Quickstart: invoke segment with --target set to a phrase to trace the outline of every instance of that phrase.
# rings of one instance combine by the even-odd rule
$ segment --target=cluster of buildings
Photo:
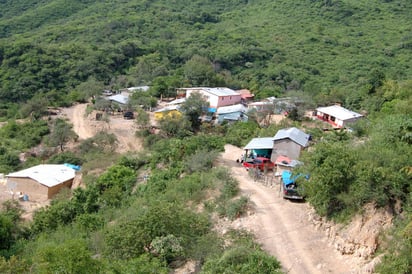
[[[273,97],[260,101],[253,101],[254,95],[248,90],[234,90],[223,87],[209,88],[211,87],[193,87],[191,88],[183,88],[177,89],[178,99],[169,102],[166,106],[155,111],[155,118],[159,120],[169,115],[180,115],[179,106],[194,93],[198,93],[202,95],[209,104],[207,112],[210,117],[218,123],[234,121],[247,121],[251,111],[267,113],[282,113],[295,106],[287,99],[278,99]],[[362,117],[362,115],[337,105],[323,107],[318,107],[314,113],[313,118],[321,120],[329,124],[334,128],[343,128]]]
[[[155,119],[159,120],[169,115],[181,115],[179,108],[182,103],[194,93],[200,93],[209,103],[208,111],[210,119],[220,123],[227,121],[247,121],[249,112],[253,110],[259,112],[268,112],[280,111],[287,106],[288,101],[281,101],[271,98],[258,102],[253,101],[254,96],[249,90],[234,90],[227,88],[192,87],[177,89],[178,98],[170,102],[164,107],[159,109],[154,112]],[[6,175],[1,181],[1,185],[6,186],[12,195],[28,194],[35,200],[46,200],[51,198],[64,187],[70,188],[75,177],[76,167],[66,165],[40,165]],[[299,159],[300,152],[308,147],[311,136],[301,130],[294,127],[279,130],[274,137],[254,138],[244,147],[244,161],[249,157],[266,157],[276,164],[276,173],[280,174],[283,170],[290,170],[300,164]],[[362,117],[362,115],[344,108],[338,105],[317,108],[313,113],[313,118],[326,122],[334,128],[343,128]],[[125,93],[138,91],[145,92],[150,88],[148,86],[128,88],[124,93],[106,95],[108,99],[120,104],[127,104],[128,97]]]
[[[295,127],[292,127],[279,130],[274,137],[254,138],[243,148],[244,152],[242,161],[248,161],[248,158],[262,157],[269,158],[276,166],[275,175],[280,175],[283,170],[291,170],[302,163],[298,160],[300,155],[301,151],[307,148],[311,139],[310,135]]]
[[[282,113],[296,106],[286,98],[277,98],[271,97],[261,101],[254,101],[254,96],[248,89],[234,90],[224,87],[193,87],[189,88],[178,88],[176,91],[177,99],[167,103],[166,105],[154,111],[154,116],[157,121],[169,116],[182,114],[179,110],[181,104],[194,93],[198,93],[202,95],[209,104],[206,117],[204,117],[204,121],[210,121],[214,120],[218,123],[234,121],[247,121],[251,111],[266,113]],[[334,128],[343,128],[362,117],[362,115],[337,105],[331,105],[333,106],[319,107],[313,113],[313,118],[323,121],[329,124]],[[137,87],[133,87],[122,90],[120,93],[108,96],[107,99],[120,105],[127,105],[128,101],[128,94],[132,92],[145,92],[149,90],[150,86],[141,86]]]

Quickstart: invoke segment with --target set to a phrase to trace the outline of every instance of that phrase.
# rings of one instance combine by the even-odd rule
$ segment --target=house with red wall
[[[316,117],[321,120],[331,125],[335,128],[342,128],[344,127],[348,125],[346,124],[352,123],[363,117],[363,115],[347,109],[338,105],[331,105],[333,106],[323,107],[318,107],[316,110]]]

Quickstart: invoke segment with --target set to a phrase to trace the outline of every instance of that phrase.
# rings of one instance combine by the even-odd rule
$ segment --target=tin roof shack
[[[271,157],[271,161],[275,162],[278,156],[283,155],[287,156],[291,159],[295,160],[299,158],[301,150],[307,147],[310,139],[310,135],[294,127],[290,128],[282,129],[277,132],[273,139],[273,149]]]
[[[245,152],[241,160],[244,161],[248,161],[254,158],[259,157],[264,157],[269,158],[272,153],[273,145],[273,138],[271,137],[265,137],[263,138],[253,138],[244,148]]]
[[[22,193],[28,195],[30,200],[43,201],[50,199],[60,191],[63,187],[71,188],[75,175],[75,170],[72,168],[64,165],[50,164],[43,165],[39,165],[6,175],[8,187],[15,193]]]
[[[235,105],[227,106],[218,108],[216,114],[218,123],[221,123],[225,121],[231,122],[232,121],[247,121],[248,117],[246,113],[247,110],[246,107],[241,104],[237,104]]]

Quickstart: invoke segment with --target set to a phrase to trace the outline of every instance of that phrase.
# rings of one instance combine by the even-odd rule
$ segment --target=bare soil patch
[[[79,104],[69,108],[64,109],[62,113],[63,117],[68,119],[73,125],[73,129],[79,137],[80,141],[92,137],[97,133],[101,131],[114,134],[118,141],[118,146],[116,151],[119,153],[123,153],[131,151],[136,151],[141,150],[142,146],[141,140],[135,136],[136,128],[133,119],[124,119],[122,113],[117,113],[109,116],[108,121],[96,120],[96,112],[94,111],[89,114],[86,113],[87,104]]]

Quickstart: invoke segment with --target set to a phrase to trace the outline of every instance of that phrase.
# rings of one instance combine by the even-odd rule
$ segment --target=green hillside
[[[412,74],[412,19],[412,3],[406,0],[388,1],[369,0],[361,1],[344,0],[316,1],[312,0],[284,1],[161,1],[3,1],[0,5],[1,14],[0,21],[0,100],[17,102],[24,101],[39,93],[53,93],[52,99],[60,101],[81,83],[92,77],[106,85],[121,87],[127,85],[152,84],[163,77],[173,77],[180,86],[197,85],[243,87],[251,89],[262,96],[279,95],[288,90],[303,90],[322,103],[326,100],[324,95],[333,92],[350,96],[370,87],[376,74],[381,78],[397,80],[409,79]],[[201,55],[213,65],[214,73],[206,79],[196,80],[183,70],[186,63],[195,55]]]
[[[256,136],[274,136],[280,128],[296,126],[311,135],[311,147],[300,156],[304,164],[297,172],[311,175],[303,183],[302,194],[319,215],[331,221],[345,223],[367,206],[382,208],[394,217],[391,231],[382,231],[375,255],[384,257],[376,269],[379,273],[411,273],[412,259],[412,26],[412,2],[408,0],[226,0],[105,0],[101,1],[83,0],[5,0],[0,3],[0,172],[5,174],[41,163],[81,165],[84,186],[58,195],[49,206],[38,209],[29,223],[21,218],[23,212],[17,203],[9,201],[0,206],[0,273],[169,273],[184,262],[195,262],[201,273],[279,273],[282,267],[276,259],[266,254],[252,236],[244,231],[229,231],[222,236],[213,229],[217,218],[233,220],[249,211],[249,198],[241,195],[237,182],[225,168],[212,165],[226,143],[242,147]],[[299,103],[282,122],[262,125],[256,121],[266,119],[266,113],[248,113],[249,122],[215,125],[200,122],[204,101],[194,96],[183,105],[182,116],[171,116],[159,122],[158,128],[151,127],[149,113],[142,109],[155,107],[159,96],[175,96],[175,88],[191,86],[226,86],[234,89],[249,88],[258,99],[270,96],[297,98]],[[88,102],[87,113],[107,108],[107,101],[96,96],[104,89],[116,90],[137,85],[151,85],[149,92],[132,94],[129,108],[137,114],[131,129],[142,144],[142,151],[116,154],[116,135],[103,131],[85,140],[79,139],[70,123],[63,119],[54,119],[46,106],[69,106],[76,102]],[[301,116],[309,108],[334,102],[366,115],[348,131],[321,130],[326,126]],[[110,127],[110,114],[101,115],[102,128]]]

